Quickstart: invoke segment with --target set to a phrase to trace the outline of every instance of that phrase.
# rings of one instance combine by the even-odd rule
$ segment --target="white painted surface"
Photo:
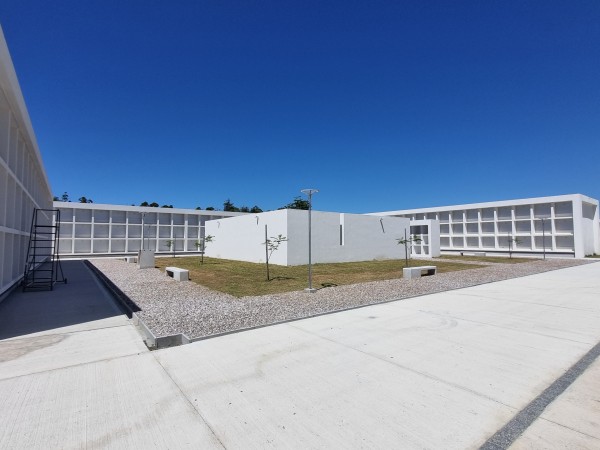
[[[75,255],[79,256],[92,255],[97,256],[135,254],[141,249],[152,250],[160,254],[173,254],[196,253],[200,250],[196,244],[204,235],[204,224],[207,219],[233,217],[244,213],[173,208],[140,207],[120,205],[61,202],[53,202],[54,207],[61,210],[61,227],[59,249],[60,255]],[[168,246],[170,240],[173,246]]]
[[[210,220],[205,223],[205,233],[214,237],[213,242],[207,243],[206,255],[212,257],[261,263],[265,261],[265,224],[268,228],[268,237],[275,237],[280,234],[291,239],[287,227],[287,210],[279,210],[258,214],[251,214],[223,220]],[[274,264],[287,265],[287,254],[288,242],[283,242],[278,250],[272,254],[270,262]]]
[[[175,267],[166,267],[165,270],[168,276],[172,277],[174,280],[179,281],[188,281],[189,279],[189,272],[188,270]]]
[[[403,278],[408,279],[421,278],[422,276],[426,276],[435,275],[437,270],[437,266],[419,266],[413,267],[403,268]]]
[[[0,296],[22,277],[25,261],[33,208],[50,208],[52,199],[51,191],[31,123],[3,33],[0,27]]]
[[[308,263],[308,211],[300,210],[279,210],[277,211],[206,222],[206,233],[215,237],[213,242],[209,243],[206,254],[214,257],[260,263],[265,262],[265,224],[267,227],[269,239],[280,234],[288,239],[272,255],[270,263],[284,265],[299,265]],[[343,214],[330,212],[312,211],[312,263],[319,263],[359,261],[378,259],[393,259],[402,257],[402,250],[396,240],[403,236],[409,225],[408,219],[386,217],[382,218],[356,214]]]
[[[440,225],[438,220],[426,219],[410,221],[411,229],[410,234],[421,239],[420,241],[412,244],[411,247],[411,256],[432,258],[433,257],[439,257],[441,253],[440,248]],[[416,230],[424,226],[427,226],[427,233],[416,233]]]
[[[600,223],[598,219],[598,200],[579,194],[564,195],[448,206],[372,213],[376,215],[407,217],[414,219],[437,219],[440,223],[440,235],[441,251],[453,251],[453,252],[478,250],[493,253],[508,253],[508,239],[517,237],[520,241],[514,245],[514,251],[526,255],[543,255],[545,238],[545,251],[547,255],[567,256],[571,255],[580,258],[593,253],[600,254]],[[542,218],[545,219],[545,230],[542,229]]]

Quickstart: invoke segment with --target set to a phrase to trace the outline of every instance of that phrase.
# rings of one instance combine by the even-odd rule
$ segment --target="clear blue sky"
[[[600,198],[600,1],[271,1],[1,0],[0,17],[55,195],[68,191],[72,199],[85,195],[97,203],[138,204],[145,200],[182,207],[221,207],[227,197],[235,204],[274,209],[292,201],[302,187],[318,188],[313,205],[320,210],[364,212],[574,193]]]

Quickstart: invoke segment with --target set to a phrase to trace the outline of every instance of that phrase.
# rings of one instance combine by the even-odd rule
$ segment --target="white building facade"
[[[579,258],[594,254],[600,254],[600,237],[598,200],[579,194],[566,195],[427,208],[381,212],[372,214],[409,218],[414,220],[423,219],[434,219],[440,222],[440,248],[442,252],[465,252],[508,253],[509,249],[515,254],[540,256],[544,253],[549,256],[571,256]]]
[[[32,216],[34,208],[48,209],[52,207],[52,194],[32,126],[3,34],[0,27],[0,298],[22,278],[24,269]]]
[[[213,220],[206,223],[206,234],[213,236],[213,242],[207,243],[206,256],[259,263],[266,262],[265,240],[281,235],[288,239],[271,256],[270,263],[288,266],[308,264],[308,211],[288,209],[248,215],[222,220]],[[367,215],[312,211],[311,217],[312,255],[312,263],[330,263],[372,260],[397,259],[404,257],[404,247],[398,244],[398,239],[410,234],[410,221],[404,218],[384,217],[375,217]],[[435,252],[436,246],[432,244],[428,231],[421,243],[420,251],[422,256],[430,256],[431,251]],[[420,230],[434,229],[425,227]],[[422,223],[427,227],[430,223]]]
[[[86,256],[132,255],[142,248],[156,251],[158,253],[191,253],[198,252],[197,242],[204,237],[204,227],[207,220],[227,218],[241,214],[234,212],[128,206],[90,203],[54,202],[53,206],[61,211],[59,254],[65,256],[88,257]]]

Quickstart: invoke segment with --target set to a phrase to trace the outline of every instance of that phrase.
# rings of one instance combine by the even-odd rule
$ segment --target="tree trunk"
[[[265,249],[266,261],[267,281],[270,281],[269,264],[268,241],[268,237],[267,239],[268,232],[267,230],[267,226],[265,223]]]

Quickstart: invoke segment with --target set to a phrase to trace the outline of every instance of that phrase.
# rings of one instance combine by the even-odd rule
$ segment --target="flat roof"
[[[54,208],[67,208],[80,209],[101,210],[130,211],[150,213],[164,213],[189,214],[209,216],[236,216],[250,214],[248,213],[212,210],[203,210],[176,208],[146,207],[127,205],[102,204],[98,203],[85,203],[71,202],[53,201]]]
[[[436,207],[419,208],[402,210],[397,210],[369,213],[371,215],[384,215],[407,214],[446,211],[469,209],[474,209],[496,207],[544,203],[571,201],[579,199],[583,202],[598,205],[598,200],[592,198],[581,194],[569,194],[565,195],[528,198],[477,203],[453,205]]]

